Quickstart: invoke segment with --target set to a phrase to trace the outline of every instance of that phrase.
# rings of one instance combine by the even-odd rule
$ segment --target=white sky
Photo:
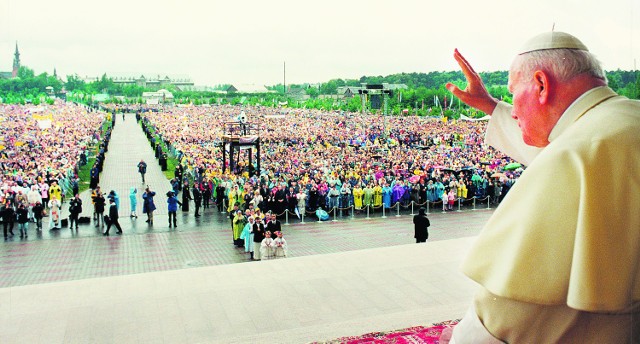
[[[243,0],[162,0],[158,1],[138,0],[87,1],[83,0],[0,0],[0,71],[10,71],[16,40],[19,46],[22,64],[34,69],[37,74],[44,72],[52,73],[54,66],[60,76],[76,73],[81,76],[161,74],[189,76],[198,85],[253,83],[267,85],[282,83],[284,60],[286,64],[287,83],[324,82],[334,78],[356,79],[364,75],[385,75],[402,72],[450,71],[459,69],[452,57],[453,49],[457,47],[479,71],[507,70],[514,55],[524,40],[550,29],[555,22],[555,30],[568,32],[580,38],[600,59],[607,70],[632,70],[640,61],[640,0],[541,0],[531,1],[509,0],[486,1],[474,0],[395,0],[324,0],[320,1],[288,0],[255,1]]]

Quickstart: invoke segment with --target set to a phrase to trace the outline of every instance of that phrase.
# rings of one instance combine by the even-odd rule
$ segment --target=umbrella
[[[505,174],[503,173],[494,173],[494,174],[490,176],[493,178],[500,178],[505,176]]]
[[[471,179],[474,182],[478,181],[482,181],[482,177],[478,176],[480,175],[474,174]]]
[[[503,168],[506,170],[514,170],[521,167],[523,166],[519,163],[510,163]]]

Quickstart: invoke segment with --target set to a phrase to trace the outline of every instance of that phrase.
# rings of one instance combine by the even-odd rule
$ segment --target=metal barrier
[[[387,213],[387,209],[396,208],[396,213],[394,217],[402,217],[400,207],[411,211],[406,215],[415,216],[415,206],[426,208],[426,215],[430,215],[434,205],[441,204],[446,208],[448,203],[443,203],[443,201],[439,200],[434,202],[426,201],[423,203],[419,203],[412,201],[406,206],[402,205],[400,201],[388,208],[383,204],[377,207],[371,204],[366,204],[362,206],[366,208],[365,216],[361,219],[372,219],[377,208],[382,208],[380,219],[388,218]],[[335,206],[328,210],[327,213],[334,213],[331,222],[339,222],[338,216],[338,212],[341,211],[340,218],[347,218],[354,221],[357,218],[355,213],[356,209],[354,204],[344,208]],[[458,207],[456,212],[465,212],[462,208],[464,203],[471,205],[471,209],[466,209],[473,211],[479,210],[477,206],[477,201],[487,201],[487,210],[491,209],[491,200],[490,196],[483,198],[474,197],[468,199],[458,198]],[[297,224],[306,224],[305,219],[310,214],[315,214],[315,211],[308,211],[306,210],[296,215],[300,220]],[[286,209],[281,213],[275,215],[278,217],[285,217],[284,225],[290,225],[295,223],[290,222],[289,214],[293,211]],[[223,199],[223,209],[221,214],[226,214],[226,199]],[[350,212],[345,215],[342,212],[346,210]],[[358,209],[359,215],[363,208]],[[322,222],[319,218],[316,222],[321,223]],[[448,213],[444,209],[441,213]]]

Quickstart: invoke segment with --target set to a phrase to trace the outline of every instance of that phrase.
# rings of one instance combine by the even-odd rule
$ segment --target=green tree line
[[[212,91],[183,90],[173,85],[164,85],[157,87],[144,87],[133,84],[116,83],[112,78],[105,74],[93,82],[86,82],[77,75],[68,75],[65,82],[54,76],[43,73],[36,76],[32,69],[22,66],[18,73],[18,78],[8,79],[0,79],[0,98],[5,103],[39,103],[43,101],[51,102],[50,93],[61,95],[63,90],[69,93],[74,101],[90,102],[94,94],[109,94],[111,102],[143,103],[142,94],[147,91],[156,91],[161,87],[173,92],[176,103],[211,104],[230,104],[257,105],[273,107],[283,106],[294,107],[342,111],[362,111],[363,100],[358,96],[346,98],[338,94],[339,87],[348,86],[360,86],[364,83],[369,84],[405,84],[408,88],[396,90],[381,98],[381,109],[372,109],[370,100],[364,103],[368,112],[384,112],[388,114],[396,114],[407,113],[420,115],[441,114],[447,115],[446,110],[463,109],[468,112],[466,107],[455,99],[452,103],[451,95],[443,86],[448,82],[452,82],[463,88],[467,83],[461,71],[418,73],[401,73],[384,76],[363,76],[358,79],[334,79],[318,84],[299,84],[287,85],[287,92],[282,84],[268,86],[270,93],[256,94],[221,93]],[[610,87],[620,94],[633,99],[640,99],[640,72],[616,70],[606,72]],[[507,89],[508,72],[504,71],[480,73],[490,93],[497,98],[510,102],[511,97]],[[213,90],[226,90],[230,85],[216,85]]]

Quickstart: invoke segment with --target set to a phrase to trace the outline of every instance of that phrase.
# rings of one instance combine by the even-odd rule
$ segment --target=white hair
[[[561,81],[567,81],[580,74],[587,74],[593,77],[607,82],[606,76],[600,62],[594,55],[587,51],[574,49],[550,49],[534,51],[519,55],[514,60],[512,69],[516,69],[520,71],[525,79],[529,79],[536,70],[543,70],[549,72]]]

